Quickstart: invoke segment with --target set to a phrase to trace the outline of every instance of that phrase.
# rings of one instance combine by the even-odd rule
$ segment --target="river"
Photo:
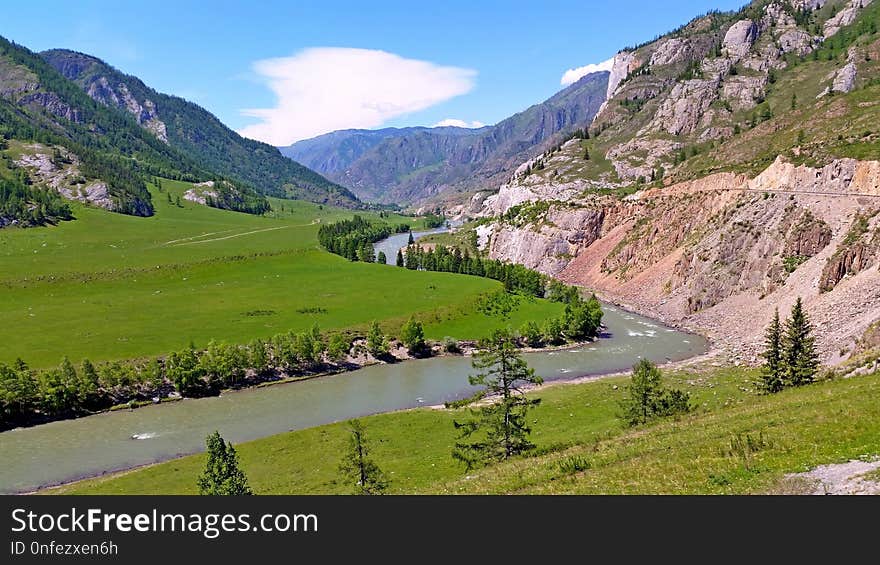
[[[41,486],[164,460],[202,450],[206,434],[218,429],[225,439],[236,443],[374,413],[438,404],[463,397],[473,390],[466,379],[471,370],[469,357],[449,356],[385,365],[376,365],[346,373],[287,384],[224,393],[219,397],[186,400],[137,409],[110,412],[73,420],[61,421],[0,433],[0,493],[22,492]],[[706,340],[667,327],[653,320],[604,304],[606,333],[596,342],[565,350],[528,353],[523,357],[547,381],[622,371],[642,357],[660,362],[681,360],[705,352]],[[387,247],[406,245],[407,234],[400,234],[404,241],[388,243]]]

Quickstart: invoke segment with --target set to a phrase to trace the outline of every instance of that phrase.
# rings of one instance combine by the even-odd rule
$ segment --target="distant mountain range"
[[[518,165],[549,145],[556,134],[588,126],[605,100],[610,73],[600,72],[587,75],[547,100],[494,125],[477,129],[450,127],[365,130],[340,130],[280,148],[283,154],[349,188],[361,199],[385,203],[412,204],[450,191],[495,188],[510,176]]]

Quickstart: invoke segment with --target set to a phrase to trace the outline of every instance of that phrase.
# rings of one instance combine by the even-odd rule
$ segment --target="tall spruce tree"
[[[498,396],[497,400],[471,411],[472,418],[465,422],[454,421],[454,425],[460,434],[453,450],[453,458],[465,464],[467,469],[496,460],[503,460],[534,448],[528,437],[531,431],[526,420],[528,409],[540,403],[540,399],[525,397],[523,386],[530,384],[539,384],[543,382],[519,355],[515,337],[507,330],[496,330],[491,337],[479,343],[481,350],[473,356],[472,367],[482,372],[468,378],[473,386],[486,387],[473,400],[485,396]]]
[[[397,253],[396,262],[396,266],[399,267],[404,267],[404,260],[402,251],[399,249]]]
[[[253,493],[249,486],[247,478],[239,466],[238,456],[232,444],[224,441],[218,432],[216,431],[206,437],[207,453],[207,461],[205,470],[197,482],[200,495],[252,495]]]
[[[798,386],[812,382],[815,378],[818,368],[818,357],[815,347],[815,339],[812,334],[812,325],[803,307],[802,300],[798,297],[789,318],[786,322],[785,333],[783,340],[783,351],[782,358],[785,365],[785,385]]]
[[[782,354],[782,331],[778,309],[776,309],[773,320],[766,330],[765,335],[765,349],[762,355],[764,362],[761,372],[761,377],[760,386],[765,392],[772,393],[778,392],[784,388],[785,382],[785,378]]]
[[[368,495],[383,494],[390,484],[385,475],[370,456],[371,450],[366,438],[365,429],[362,423],[355,419],[348,424],[350,433],[348,449],[340,465],[339,469],[343,476],[354,485],[354,494]]]

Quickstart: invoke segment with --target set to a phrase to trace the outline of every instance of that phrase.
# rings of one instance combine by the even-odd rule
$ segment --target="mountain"
[[[350,188],[362,199],[387,203],[412,204],[447,192],[464,191],[497,186],[519,163],[551,142],[557,134],[588,125],[605,98],[609,73],[601,72],[587,75],[549,99],[492,126],[475,129],[448,127],[369,130],[343,130],[302,141],[281,149],[282,153]]]
[[[497,193],[485,199],[476,236],[491,257],[514,261],[599,292],[604,298],[708,336],[725,363],[758,364],[763,330],[777,308],[784,317],[795,300],[801,296],[817,329],[817,342],[824,361],[835,362],[850,356],[880,317],[880,2],[866,0],[753,1],[739,11],[706,14],[659,38],[617,53],[608,86],[608,99],[590,126],[588,139],[571,139],[521,164]]]
[[[277,149],[269,145],[242,137],[228,128],[208,111],[195,104],[178,97],[158,93],[135,77],[124,74],[97,58],[70,50],[56,49],[39,54],[65,78],[75,83],[93,99],[103,105],[129,113],[141,127],[153,134],[160,141],[178,150],[203,169],[247,183],[264,194],[345,206],[357,206],[357,199],[348,190],[328,180],[311,170],[281,155]]]

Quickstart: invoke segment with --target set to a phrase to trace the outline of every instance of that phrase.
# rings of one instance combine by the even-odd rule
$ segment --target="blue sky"
[[[550,96],[562,87],[560,81],[566,70],[606,60],[623,46],[639,43],[669,30],[710,9],[732,10],[745,0],[695,0],[604,2],[557,0],[534,2],[457,1],[435,2],[257,1],[171,2],[68,1],[21,2],[0,21],[0,34],[36,51],[60,46],[96,55],[121,70],[137,76],[159,91],[179,95],[206,107],[230,127],[277,145],[341,127],[432,125],[450,118],[472,124],[492,124]]]

